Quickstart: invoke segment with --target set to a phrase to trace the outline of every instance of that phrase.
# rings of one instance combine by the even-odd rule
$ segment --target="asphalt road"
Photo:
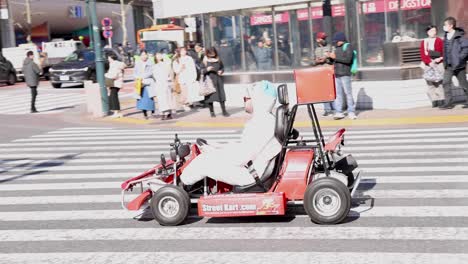
[[[27,114],[0,114],[1,131],[0,146],[0,263],[468,263],[468,127],[463,124],[454,125],[387,128],[365,127],[349,129],[344,150],[357,158],[364,177],[350,214],[343,224],[332,226],[320,226],[312,223],[300,207],[290,208],[286,217],[267,217],[212,219],[191,216],[182,226],[171,228],[159,226],[148,212],[138,213],[124,211],[120,207],[120,183],[154,165],[161,153],[166,153],[172,136],[177,131],[185,142],[202,136],[211,142],[223,143],[238,140],[239,129],[158,129],[147,127],[105,125],[93,126],[66,122],[64,116],[72,109],[52,114],[35,115]],[[7,93],[20,92],[19,88],[0,91],[0,105],[6,103]],[[302,130],[304,136],[312,135],[310,130]],[[326,135],[333,131],[327,128]]]

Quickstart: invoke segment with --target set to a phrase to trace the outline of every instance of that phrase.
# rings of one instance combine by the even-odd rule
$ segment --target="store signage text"
[[[266,15],[263,14],[259,15],[254,15],[250,17],[250,24],[253,26],[261,25],[265,25],[272,24],[272,15]],[[289,22],[289,13],[287,12],[283,12],[285,13],[280,13],[275,15],[275,23],[285,23]]]
[[[338,17],[345,16],[346,10],[345,11],[345,7],[344,3],[339,5],[333,5],[332,8],[332,16],[334,17]],[[312,19],[319,19],[323,18],[323,12],[322,7],[312,7],[311,10]],[[307,9],[299,9],[301,10],[297,10],[297,16],[299,21],[308,20],[309,17]]]
[[[374,0],[372,1],[362,3],[362,10],[364,14],[380,13],[387,12],[397,12],[401,6],[401,10],[414,10],[426,8],[431,8],[431,0]]]

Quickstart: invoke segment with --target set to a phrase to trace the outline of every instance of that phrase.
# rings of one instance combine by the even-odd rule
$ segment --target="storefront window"
[[[240,26],[240,21],[238,16],[213,16],[210,18],[211,34],[211,39],[212,37],[211,45],[217,48],[218,54],[224,65],[226,73],[227,72],[237,71],[241,70],[241,59]]]
[[[361,64],[364,66],[376,66],[383,65],[384,59],[383,52],[385,43],[393,42],[394,43],[398,42],[417,41],[425,36],[425,27],[431,24],[431,0],[372,0],[370,1],[361,1],[359,6],[360,28],[360,48]]]
[[[310,59],[310,51],[311,43],[307,8],[307,4],[302,4],[300,5],[295,5],[275,7],[275,12],[289,18],[288,20],[276,22],[278,55],[278,69],[289,69],[301,66]]]
[[[273,43],[274,37],[272,11],[269,9],[257,10],[243,12],[242,21],[244,44],[245,60],[246,70],[253,71],[267,71],[274,70],[276,65],[275,60]],[[287,22],[289,18],[288,13],[283,12],[276,14],[275,19],[279,24]]]

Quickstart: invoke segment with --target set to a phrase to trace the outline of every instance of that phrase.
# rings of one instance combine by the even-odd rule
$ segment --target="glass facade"
[[[282,71],[311,65],[315,42],[316,33],[327,30],[331,25],[331,33],[340,31],[345,32],[349,41],[356,45],[360,67],[381,67],[386,66],[384,53],[386,45],[399,45],[398,43],[418,42],[426,36],[425,29],[427,25],[434,24],[441,26],[443,18],[449,8],[446,0],[357,0],[353,1],[337,0],[331,0],[331,23],[329,17],[324,17],[321,0],[313,0],[294,4],[221,12],[199,15],[198,19],[203,31],[202,43],[206,46],[215,46],[218,50],[226,68],[226,72],[245,72]]]

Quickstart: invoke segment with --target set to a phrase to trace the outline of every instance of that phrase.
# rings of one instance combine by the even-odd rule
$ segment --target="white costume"
[[[174,109],[171,83],[172,81],[172,68],[170,62],[163,61],[154,65],[152,70],[153,76],[155,80],[155,89],[158,95],[157,99],[158,101],[159,111],[163,112],[168,111]]]
[[[202,153],[185,168],[180,178],[183,183],[187,185],[191,185],[207,177],[233,185],[247,185],[256,182],[245,166],[249,161],[253,161],[254,167],[261,178],[269,162],[280,153],[282,147],[274,135],[275,125],[275,116],[271,113],[276,101],[276,91],[270,86],[255,85],[248,90],[253,104],[253,116],[246,124],[243,131],[240,143],[234,143],[222,145],[218,148],[213,147],[203,148]]]
[[[178,76],[178,80],[181,86],[181,95],[183,103],[191,103],[201,101],[205,99],[198,94],[199,90],[197,79],[197,73],[195,63],[192,57],[187,55],[180,58],[179,61],[174,61],[173,66],[174,71]]]

